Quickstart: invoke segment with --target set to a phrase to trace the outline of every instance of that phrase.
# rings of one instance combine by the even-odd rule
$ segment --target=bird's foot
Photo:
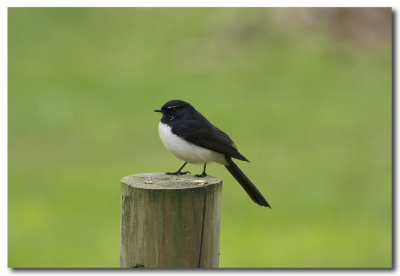
[[[164,174],[171,175],[181,175],[190,174],[190,172],[189,171],[183,172],[177,171],[175,172],[167,172]]]
[[[195,174],[195,176],[201,178],[207,176],[207,174],[205,173],[201,173],[203,174]]]

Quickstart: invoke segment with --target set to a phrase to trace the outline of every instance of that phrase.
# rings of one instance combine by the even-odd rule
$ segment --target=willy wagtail
[[[248,162],[247,158],[240,154],[233,142],[228,135],[213,125],[189,103],[179,100],[173,100],[164,104],[161,109],[153,110],[163,114],[158,129],[161,140],[165,147],[170,151],[178,158],[185,162],[176,172],[170,172],[166,174],[179,175],[188,173],[186,172],[181,172],[184,167],[187,163],[204,164],[204,168],[202,174],[195,176],[202,177],[206,176],[206,162],[216,162],[224,165],[231,174],[242,186],[254,202],[262,206],[271,208],[268,203],[259,191],[254,185],[232,160],[234,158]]]

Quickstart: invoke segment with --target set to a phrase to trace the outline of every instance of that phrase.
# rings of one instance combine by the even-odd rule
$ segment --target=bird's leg
[[[181,171],[187,163],[188,162],[184,162],[184,164],[175,172],[166,172],[167,175],[183,175],[189,173],[191,172],[186,171],[188,172],[181,172]]]
[[[205,162],[204,167],[202,174],[197,174],[194,176],[199,177],[203,177],[207,176],[206,171],[205,173],[206,169],[206,164]]]

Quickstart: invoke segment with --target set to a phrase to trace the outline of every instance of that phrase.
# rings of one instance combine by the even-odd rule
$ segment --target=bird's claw
[[[201,173],[203,174],[195,174],[195,176],[201,178],[207,176],[207,174],[205,173]]]

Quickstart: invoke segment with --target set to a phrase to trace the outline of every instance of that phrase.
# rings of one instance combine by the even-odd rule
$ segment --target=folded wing
[[[203,147],[225,155],[231,157],[244,161],[248,161],[246,157],[239,153],[234,143],[227,134],[211,124],[207,126],[195,120],[188,120],[183,124],[177,124],[172,128],[172,132],[177,135],[181,137],[187,141],[199,146]]]

